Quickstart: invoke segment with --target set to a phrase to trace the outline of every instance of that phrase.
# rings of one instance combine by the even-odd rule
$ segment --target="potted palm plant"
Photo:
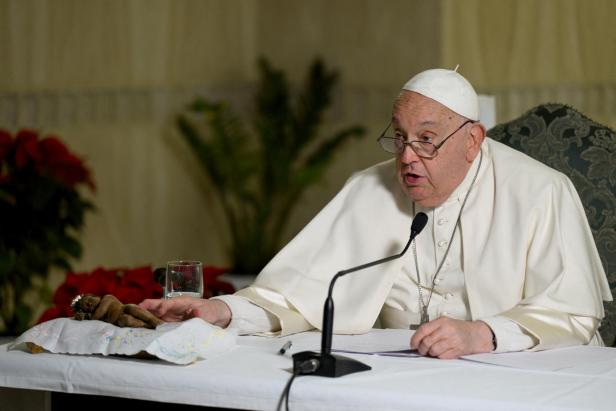
[[[320,59],[316,59],[311,65],[304,85],[294,97],[284,72],[273,67],[262,57],[258,62],[260,78],[255,96],[254,111],[250,126],[246,125],[226,103],[199,98],[190,104],[188,111],[177,116],[177,127],[207,173],[222,206],[230,234],[229,257],[233,273],[258,273],[279,249],[284,229],[292,211],[307,188],[319,181],[339,148],[350,139],[362,137],[365,129],[356,125],[347,127],[327,136],[321,136],[319,130],[324,112],[331,102],[333,89],[338,79],[338,73],[328,69]]]

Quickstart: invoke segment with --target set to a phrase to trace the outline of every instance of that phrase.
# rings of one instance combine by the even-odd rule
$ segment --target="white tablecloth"
[[[290,404],[291,410],[450,410],[552,410],[559,409],[616,410],[616,349],[612,359],[582,365],[562,371],[540,371],[488,365],[462,360],[439,360],[422,357],[402,358],[355,354],[347,354],[371,366],[372,370],[335,379],[309,376],[297,377],[291,389]],[[168,402],[241,409],[274,410],[280,394],[289,378],[292,365],[290,354],[306,349],[319,350],[320,333],[305,333],[289,337],[294,341],[290,352],[283,356],[276,353],[286,339],[270,339],[258,337],[238,337],[239,347],[226,355],[185,366],[175,365],[159,360],[139,360],[131,358],[69,355],[43,353],[35,355],[20,351],[7,351],[7,345],[0,345],[0,386],[74,393],[103,395]]]

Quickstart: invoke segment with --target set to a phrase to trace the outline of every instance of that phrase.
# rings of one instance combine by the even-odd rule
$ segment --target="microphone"
[[[340,271],[334,275],[330,283],[327,297],[324,304],[323,313],[322,333],[321,352],[303,351],[293,355],[294,369],[294,374],[309,374],[330,377],[340,377],[351,373],[370,370],[371,367],[351,358],[331,354],[331,349],[333,330],[334,306],[332,295],[334,285],[337,279],[347,274],[400,258],[405,254],[413,240],[423,229],[427,222],[428,218],[425,213],[421,212],[414,217],[411,227],[411,231],[409,239],[405,247],[400,253],[348,269]],[[307,363],[311,367],[306,367]]]

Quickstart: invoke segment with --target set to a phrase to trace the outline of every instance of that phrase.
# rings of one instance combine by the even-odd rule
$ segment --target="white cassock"
[[[321,327],[323,304],[331,278],[336,272],[400,252],[408,240],[413,213],[426,212],[429,218],[427,226],[416,239],[417,271],[412,249],[399,259],[342,277],[337,281],[333,294],[335,306],[334,333],[352,334],[368,332],[379,318],[382,326],[390,328],[406,328],[420,322],[419,283],[425,304],[434,279],[434,289],[428,310],[431,319],[443,316],[466,320],[484,320],[496,333],[499,352],[531,348],[537,350],[577,344],[603,344],[597,330],[604,313],[602,301],[612,299],[607,280],[579,198],[570,180],[564,175],[507,146],[487,138],[464,180],[444,203],[433,209],[421,209],[402,192],[397,179],[395,161],[390,160],[355,174],[332,200],[261,272],[252,286],[222,298],[230,305],[233,315],[231,326],[243,326],[252,331],[274,331],[278,326],[282,335]],[[454,234],[457,218],[469,187],[470,192]],[[435,269],[444,257],[443,268],[434,278]],[[470,186],[476,172],[476,182]]]

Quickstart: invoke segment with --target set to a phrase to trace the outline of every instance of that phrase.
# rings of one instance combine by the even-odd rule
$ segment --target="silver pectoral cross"
[[[428,308],[429,307],[426,306],[422,307],[422,311],[420,323],[422,324],[426,323],[430,321],[428,313]]]
[[[420,323],[418,324],[410,324],[409,329],[411,330],[415,330],[419,328],[419,326],[430,321],[428,313],[428,308],[429,307],[425,306],[421,308],[421,314]]]

